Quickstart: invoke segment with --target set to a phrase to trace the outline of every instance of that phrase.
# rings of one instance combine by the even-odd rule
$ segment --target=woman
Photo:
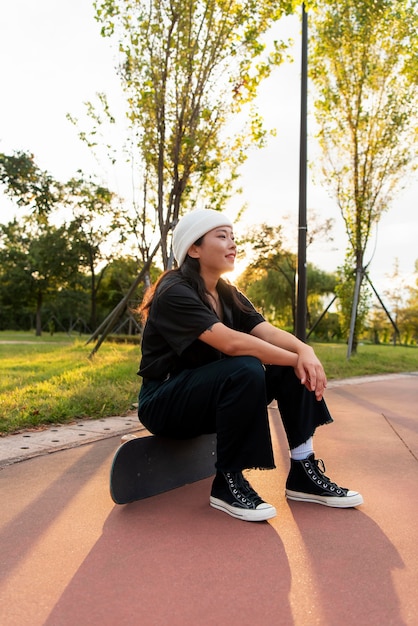
[[[266,520],[276,515],[276,508],[262,500],[244,477],[242,471],[249,468],[274,469],[274,462],[266,407],[273,399],[277,400],[289,445],[291,465],[286,484],[286,498],[337,507],[352,507],[363,503],[361,495],[338,486],[325,476],[323,462],[315,459],[312,440],[316,427],[333,421],[322,397],[327,381],[322,365],[311,348],[290,334],[269,324],[237,289],[221,278],[222,274],[233,269],[236,253],[232,224],[226,215],[210,209],[191,211],[180,220],[173,233],[173,250],[179,268],[165,273],[148,293],[141,307],[145,320],[139,373],[143,378],[139,399],[139,419],[152,433],[163,436],[182,438],[217,432],[217,453],[216,472],[210,496],[210,505],[237,518],[248,521]]]

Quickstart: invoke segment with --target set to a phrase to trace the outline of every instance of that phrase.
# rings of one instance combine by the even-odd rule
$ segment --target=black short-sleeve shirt
[[[142,344],[142,357],[138,374],[147,379],[163,380],[169,374],[174,374],[185,369],[195,368],[210,362],[224,358],[223,354],[198,339],[201,334],[220,320],[214,311],[202,301],[195,290],[179,273],[174,272],[165,277],[158,287],[154,297],[143,333]],[[243,305],[242,310],[231,297],[220,296],[224,314],[223,323],[234,330],[249,333],[255,326],[264,321],[263,316],[257,312],[248,299],[233,286],[229,286]],[[228,288],[224,288],[221,293],[227,293]]]

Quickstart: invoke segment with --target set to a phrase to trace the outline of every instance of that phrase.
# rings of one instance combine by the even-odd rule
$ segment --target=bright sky
[[[115,59],[108,40],[101,38],[90,0],[15,0],[3,4],[0,23],[0,56],[2,63],[2,96],[0,100],[0,151],[8,154],[20,150],[32,152],[38,165],[59,180],[65,181],[79,170],[103,176],[103,173],[86,146],[79,141],[76,130],[66,119],[66,113],[82,116],[83,102],[93,99],[96,92],[103,91],[111,95],[118,92],[118,81],[114,71]],[[262,90],[259,100],[260,110],[268,125],[277,129],[277,137],[271,139],[268,148],[251,154],[244,168],[241,183],[244,192],[238,203],[247,202],[246,221],[254,224],[265,220],[272,225],[281,223],[286,215],[293,215],[295,251],[297,247],[297,221],[298,211],[300,71],[300,30],[298,17],[282,20],[278,32],[295,39],[294,63],[280,67]],[[400,271],[411,285],[415,261],[418,257],[417,237],[418,231],[418,180],[412,175],[406,189],[400,192],[389,211],[380,222],[375,250],[370,246],[368,260],[373,253],[370,275],[380,295],[395,286],[388,283],[387,275],[393,272],[395,259],[399,260]],[[332,271],[343,261],[346,242],[344,227],[338,208],[325,189],[313,181],[314,174],[310,171],[308,189],[308,218],[311,209],[325,218],[335,217],[334,244],[318,242],[308,249],[308,259],[323,269]],[[311,162],[318,161],[314,138],[309,138],[308,157]],[[12,215],[2,199],[1,221],[7,222]],[[120,193],[120,182],[109,178],[103,182]],[[235,213],[236,203],[231,203],[231,212]]]

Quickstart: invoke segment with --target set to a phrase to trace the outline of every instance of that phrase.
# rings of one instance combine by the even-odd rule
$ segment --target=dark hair
[[[180,268],[165,271],[159,278],[153,286],[148,289],[138,310],[145,322],[148,316],[150,308],[156,294],[157,290],[161,293],[164,287],[169,288],[178,276],[185,279],[196,292],[201,300],[210,308],[212,308],[208,296],[209,295],[204,282],[200,273],[200,261],[187,255]],[[217,284],[217,288],[220,294],[227,303],[234,304],[243,311],[248,309],[239,299],[234,288],[228,281],[220,279]],[[199,246],[203,243],[204,235],[197,240],[194,245]]]

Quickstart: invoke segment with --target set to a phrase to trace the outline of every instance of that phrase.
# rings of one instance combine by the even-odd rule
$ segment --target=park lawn
[[[136,345],[104,343],[93,359],[89,358],[93,345],[85,345],[85,340],[57,337],[55,342],[41,338],[20,338],[19,343],[1,343],[6,340],[13,341],[8,334],[0,333],[0,433],[4,434],[24,429],[38,427],[54,423],[66,423],[78,418],[95,418],[127,414],[136,400],[141,381],[136,374],[139,361],[139,349]]]
[[[315,343],[313,346],[317,355],[323,364],[329,380],[388,373],[413,372],[418,372],[418,346],[381,345],[367,344],[359,345],[356,353],[347,360],[347,344],[342,344]]]
[[[70,337],[64,334],[45,335],[37,338],[33,333],[10,333],[2,331],[0,335],[0,435],[31,428],[40,428],[53,423],[67,423],[79,418],[98,418],[125,414],[131,410],[140,386],[140,380],[136,374],[140,355],[138,345],[104,343],[93,358],[89,358],[94,344],[86,345],[87,337]],[[418,371],[418,347],[359,345],[357,354],[346,360],[346,344],[315,344],[314,348],[323,363],[329,379],[336,379],[375,374]]]

